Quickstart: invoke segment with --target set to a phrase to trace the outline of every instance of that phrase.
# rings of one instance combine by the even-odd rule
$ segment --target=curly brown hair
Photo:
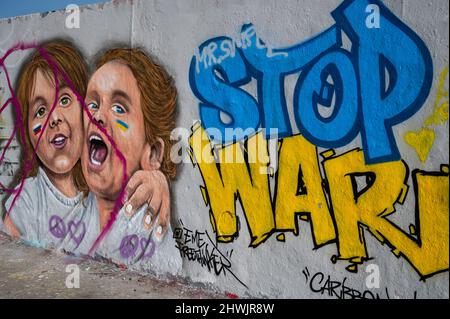
[[[156,137],[162,138],[164,145],[164,150],[163,159],[161,165],[161,170],[168,180],[176,178],[176,165],[170,160],[170,150],[173,143],[169,136],[175,127],[175,120],[177,100],[177,92],[172,79],[163,67],[154,62],[143,50],[136,48],[115,48],[107,51],[101,55],[96,64],[97,69],[109,62],[113,61],[122,63],[130,69],[137,81],[137,84],[140,92],[141,104],[144,120],[146,141],[150,144],[154,143]]]

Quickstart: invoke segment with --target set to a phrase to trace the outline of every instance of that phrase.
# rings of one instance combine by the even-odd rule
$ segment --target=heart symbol
[[[155,245],[154,241],[150,238],[150,239],[145,238],[141,238],[140,243],[142,252],[144,252],[144,256],[143,254],[142,259],[145,258],[151,258],[153,255],[155,251]],[[147,253],[146,250],[149,250]],[[150,245],[150,249],[149,247]]]
[[[76,222],[74,221],[70,221],[68,224],[68,231],[70,235],[70,237],[74,240],[77,245],[76,248],[79,246],[82,241],[84,237],[86,232],[86,228],[84,222],[80,221]],[[80,227],[81,225],[81,231],[77,237],[76,233],[77,234]]]
[[[435,134],[433,130],[423,128],[418,132],[413,132],[415,131],[408,132],[404,135],[404,139],[406,143],[410,145],[416,152],[421,162],[423,163],[425,162],[432,147],[435,139]]]

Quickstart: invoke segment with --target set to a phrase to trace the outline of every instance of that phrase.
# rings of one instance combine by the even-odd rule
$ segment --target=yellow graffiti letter
[[[267,158],[267,142],[260,132],[248,140],[243,150],[239,142],[223,147],[217,151],[217,162],[214,157],[214,151],[206,133],[198,124],[194,129],[189,141],[193,155],[203,177],[207,193],[207,199],[211,208],[213,227],[216,232],[218,240],[224,242],[232,241],[238,235],[238,230],[235,201],[240,199],[241,204],[249,227],[251,238],[251,246],[256,246],[265,240],[271,233],[274,227],[274,219],[269,189],[268,175],[260,172],[267,172],[268,161],[260,160],[262,156],[258,156],[261,152],[265,153],[264,159]]]
[[[363,153],[359,150],[354,150],[341,156],[326,160],[324,164],[329,183],[331,199],[337,226],[339,247],[339,259],[348,259],[352,262],[359,263],[367,258],[364,236],[362,226],[366,226],[375,237],[382,242],[387,242],[393,249],[393,253],[397,256],[403,255],[423,278],[449,268],[449,201],[448,197],[449,183],[448,173],[413,173],[413,179],[416,196],[419,224],[415,226],[419,231],[417,240],[403,231],[385,217],[396,211],[393,206],[396,202],[403,203],[408,188],[404,183],[407,176],[407,166],[401,161],[369,165],[364,164]],[[368,176],[368,186],[358,193],[354,176]]]
[[[320,246],[334,239],[335,239],[335,232],[322,186],[322,180],[317,155],[317,148],[300,135],[296,135],[282,140],[280,149],[275,212],[277,230],[291,230],[298,235],[297,213],[309,213],[312,225],[314,242],[316,246]]]

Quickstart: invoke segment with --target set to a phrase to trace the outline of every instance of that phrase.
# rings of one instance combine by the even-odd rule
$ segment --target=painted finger
[[[128,181],[128,182],[125,188],[125,202],[127,202],[131,197],[140,185],[144,184],[147,180],[148,176],[146,171],[136,171],[131,177]]]
[[[144,226],[147,230],[152,228],[157,217],[157,211],[154,211],[152,207],[148,206],[146,213],[144,214],[143,221]]]
[[[146,202],[147,204],[148,199],[152,197],[152,192],[150,188],[149,188],[147,184],[142,184],[137,187],[137,188],[126,203],[125,202],[124,208],[125,206],[125,213],[130,219],[137,212],[139,208],[143,206]]]
[[[163,200],[160,211],[159,216],[155,230],[154,236],[157,241],[162,241],[162,240],[167,232],[169,226],[170,220],[170,200]]]

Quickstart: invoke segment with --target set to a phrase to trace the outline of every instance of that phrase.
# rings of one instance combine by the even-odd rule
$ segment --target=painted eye
[[[123,114],[126,113],[125,109],[119,105],[113,105],[112,107],[113,111],[119,114]]]
[[[88,109],[92,111],[93,110],[98,110],[98,105],[96,103],[92,102],[87,105]]]
[[[44,106],[40,106],[42,107],[39,107],[35,113],[35,118],[43,118],[45,116],[46,112],[46,107]]]
[[[60,106],[65,107],[69,105],[70,105],[71,101],[71,99],[69,97],[65,96],[61,98],[59,104]]]

